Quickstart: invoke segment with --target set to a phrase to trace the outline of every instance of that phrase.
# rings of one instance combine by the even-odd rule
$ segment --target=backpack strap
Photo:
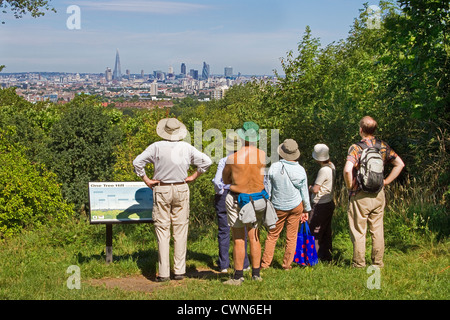
[[[356,145],[358,145],[363,150],[369,148],[369,147],[365,142],[361,141],[357,142]],[[381,140],[380,140],[376,138],[375,139],[375,144],[372,146],[374,147],[380,151],[381,149]]]
[[[285,171],[286,173],[288,177],[288,178],[294,187],[295,188],[296,188],[288,172],[287,171],[287,170],[282,162],[281,161],[282,167],[282,168],[280,172],[282,174],[284,174]]]
[[[381,149],[381,140],[377,139],[376,140],[374,147],[380,151]]]
[[[365,142],[361,141],[357,142],[356,145],[357,145],[363,150],[369,147]]]
[[[252,204],[254,209],[256,210],[255,207],[254,201],[252,196],[249,196],[250,201]]]

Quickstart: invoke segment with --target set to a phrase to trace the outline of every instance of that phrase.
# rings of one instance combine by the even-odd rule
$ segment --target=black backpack
[[[377,140],[374,146],[370,147],[368,145],[361,141],[356,144],[362,148],[362,152],[360,160],[360,165],[359,169],[357,173],[357,180],[361,188],[364,192],[373,193],[377,193],[383,188],[384,184],[384,163],[380,152],[381,148],[381,141]]]

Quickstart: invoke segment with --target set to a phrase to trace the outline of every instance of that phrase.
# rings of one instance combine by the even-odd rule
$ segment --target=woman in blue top
[[[308,220],[308,213],[311,209],[309,198],[308,186],[306,173],[303,167],[297,161],[300,155],[296,141],[292,139],[286,139],[278,148],[278,153],[282,158],[279,162],[273,163],[269,169],[266,181],[266,187],[273,205],[277,212],[278,220],[275,228],[270,229],[265,244],[265,248],[261,265],[262,268],[268,268],[272,262],[276,243],[285,224],[286,224],[286,247],[282,267],[285,269],[290,269],[295,253],[299,224]]]

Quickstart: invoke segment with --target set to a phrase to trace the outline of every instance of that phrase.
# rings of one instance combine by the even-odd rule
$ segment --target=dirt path
[[[114,278],[92,279],[88,281],[88,284],[95,286],[104,286],[108,289],[118,288],[125,291],[133,291],[150,293],[156,290],[160,286],[165,283],[156,282],[154,277],[147,277],[143,275],[137,275],[121,278]],[[216,279],[218,276],[223,275],[214,270],[210,269],[197,269],[186,272],[186,278],[190,278],[205,279],[212,278]],[[183,281],[172,281],[171,282],[180,284],[179,283]]]

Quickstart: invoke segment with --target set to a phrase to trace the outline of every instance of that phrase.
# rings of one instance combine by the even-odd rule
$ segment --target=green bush
[[[9,144],[4,138],[4,132],[0,132],[0,181],[0,238],[4,238],[9,237],[18,233],[25,228],[36,228],[42,225],[62,220],[72,215],[72,206],[65,202],[61,194],[61,191],[54,174],[50,172],[42,165],[32,163],[25,158],[23,151]]]
[[[213,185],[212,180],[216,172],[217,165],[212,165],[207,172],[202,175],[191,184],[190,185],[190,214],[191,220],[203,225],[205,224],[208,225],[216,222],[216,215],[214,205],[214,198],[215,194]]]
[[[23,147],[24,154],[31,162],[40,162],[47,151],[46,147],[49,130],[61,115],[61,107],[47,102],[39,102],[34,104],[26,100],[15,93],[15,88],[10,88],[6,89],[0,89],[0,129],[3,129],[6,135],[5,138],[12,144]]]

